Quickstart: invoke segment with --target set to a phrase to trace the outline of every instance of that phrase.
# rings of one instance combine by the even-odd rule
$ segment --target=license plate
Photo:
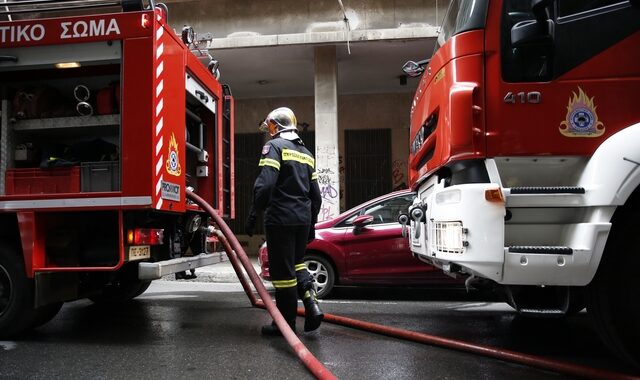
[[[146,245],[144,246],[130,246],[129,249],[129,261],[145,259],[150,258],[150,246]]]

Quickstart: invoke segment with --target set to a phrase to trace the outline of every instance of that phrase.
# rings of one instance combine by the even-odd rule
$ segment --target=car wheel
[[[313,277],[317,287],[317,298],[325,298],[331,291],[335,282],[335,270],[328,260],[323,257],[316,255],[307,255],[303,260],[309,273]]]

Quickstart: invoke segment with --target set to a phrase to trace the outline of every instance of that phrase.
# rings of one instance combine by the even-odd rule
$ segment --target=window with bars
[[[373,198],[391,192],[392,188],[392,182],[391,173],[392,169],[391,156],[391,129],[373,129],[369,130],[345,130],[345,182],[346,210]]]

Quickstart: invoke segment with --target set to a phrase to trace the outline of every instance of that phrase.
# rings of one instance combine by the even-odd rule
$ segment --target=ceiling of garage
[[[314,45],[288,45],[278,46],[209,50],[214,58],[220,61],[221,81],[231,86],[234,95],[237,99],[252,98],[302,96],[314,96]],[[435,39],[430,39],[356,42],[350,44],[350,55],[346,44],[337,45],[338,75],[338,95],[351,94],[413,92],[418,84],[418,79],[407,78],[406,84],[401,84],[402,66],[407,60],[420,60],[429,57],[432,53]]]

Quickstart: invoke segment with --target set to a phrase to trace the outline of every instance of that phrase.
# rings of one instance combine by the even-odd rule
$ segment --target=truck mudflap
[[[164,276],[175,273],[181,272],[200,267],[216,264],[228,259],[224,252],[215,252],[207,254],[203,253],[196,256],[184,257],[158,262],[145,262],[139,263],[138,272],[138,278],[141,280],[150,280],[159,279]]]

